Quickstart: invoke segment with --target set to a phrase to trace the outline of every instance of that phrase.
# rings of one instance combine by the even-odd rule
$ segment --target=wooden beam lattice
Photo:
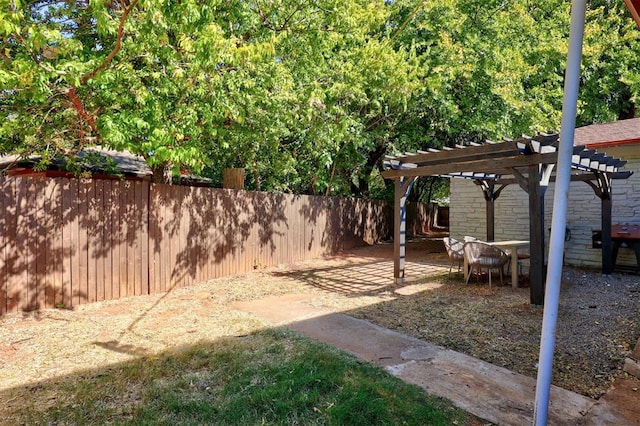
[[[439,149],[430,148],[416,153],[405,153],[385,157],[383,177],[396,180],[395,211],[396,219],[394,243],[395,264],[394,271],[396,283],[404,281],[404,212],[407,193],[415,179],[422,176],[439,176],[453,178],[472,179],[482,190],[486,202],[487,238],[492,241],[494,234],[494,204],[503,189],[510,184],[516,183],[529,195],[531,257],[530,280],[531,292],[530,296],[532,305],[542,305],[544,298],[544,196],[549,183],[555,181],[554,172],[558,157],[559,134],[539,134],[532,137],[524,135],[516,139],[505,139],[499,143],[487,140],[484,144],[472,143]],[[611,226],[611,179],[627,179],[633,173],[620,171],[627,162],[579,145],[573,148],[571,181],[583,181],[592,187],[602,201],[603,219],[602,230],[607,233]],[[603,272],[611,270],[610,241],[603,241]]]

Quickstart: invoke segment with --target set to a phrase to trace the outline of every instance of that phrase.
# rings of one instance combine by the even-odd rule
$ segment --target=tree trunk
[[[373,151],[369,152],[366,163],[364,165],[362,175],[358,182],[358,185],[351,183],[351,191],[354,196],[367,196],[369,193],[369,179],[373,170],[386,152],[386,144],[382,143],[376,147]]]
[[[155,183],[172,184],[172,174],[171,167],[167,164],[160,164],[151,166],[152,174],[152,181]]]

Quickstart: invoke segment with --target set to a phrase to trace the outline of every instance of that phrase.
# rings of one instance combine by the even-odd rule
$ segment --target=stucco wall
[[[592,248],[592,229],[601,229],[601,202],[590,186],[581,182],[572,182],[570,188],[567,226],[571,233],[571,240],[566,243],[565,252],[565,263],[576,266],[601,267],[601,250]],[[486,239],[486,217],[485,202],[479,187],[471,181],[460,179],[451,179],[450,215],[450,232],[452,237],[459,238],[468,235]],[[613,223],[627,223],[640,224],[640,144],[623,147],[612,147],[605,149],[608,155],[625,159],[629,163],[622,169],[635,172],[628,180],[613,180],[612,217]],[[511,185],[502,191],[495,204],[495,239],[529,239],[529,219],[528,196],[518,185]],[[549,232],[554,193],[552,183],[545,194],[545,241],[548,246]],[[618,264],[635,264],[635,257],[631,249],[619,249]]]

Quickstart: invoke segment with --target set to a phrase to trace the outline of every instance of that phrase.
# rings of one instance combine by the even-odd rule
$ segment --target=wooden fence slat
[[[54,307],[63,307],[63,275],[65,246],[63,241],[64,237],[63,230],[62,201],[62,194],[63,182],[62,178],[57,178],[55,183],[51,201],[51,211],[54,218],[53,224],[56,231],[53,246],[53,251],[52,262],[55,266],[53,269],[53,303]]]
[[[191,264],[191,271],[190,278],[191,284],[201,283],[203,280],[202,268],[203,264],[203,245],[206,238],[205,231],[205,225],[203,221],[203,205],[201,197],[201,191],[197,191],[196,187],[188,187],[188,202],[192,207],[192,213],[189,218],[188,234],[187,238],[192,247]]]
[[[60,270],[59,253],[61,249],[62,229],[60,225],[59,208],[61,201],[60,195],[58,192],[58,181],[55,179],[44,180],[43,194],[39,197],[43,199],[42,221],[39,232],[44,234],[44,238],[47,244],[42,247],[44,251],[42,258],[42,265],[38,267],[43,269],[42,283],[44,286],[44,307],[53,309],[56,305],[56,293],[60,284],[57,274]]]
[[[257,264],[257,258],[256,243],[258,236],[258,230],[259,226],[256,221],[255,208],[255,198],[257,193],[251,192],[244,192],[240,191],[237,196],[242,198],[242,211],[241,215],[245,228],[242,243],[239,248],[241,262],[240,267],[245,271],[253,270]]]
[[[167,250],[167,279],[165,291],[171,291],[175,286],[175,279],[174,275],[176,262],[177,246],[178,242],[175,235],[176,229],[175,225],[176,219],[175,202],[177,194],[173,186],[170,185],[166,187],[168,196],[166,200],[167,206],[167,216],[165,226],[165,232],[168,239]]]
[[[71,283],[69,289],[69,306],[72,307],[79,304],[82,279],[82,275],[80,269],[81,259],[84,255],[84,251],[80,241],[80,203],[81,199],[80,182],[78,179],[73,179],[69,182],[70,202],[69,218],[70,224],[70,257]]]
[[[174,277],[174,287],[179,288],[184,286],[184,278],[185,272],[181,263],[181,256],[184,255],[185,246],[184,223],[184,217],[185,215],[180,207],[184,205],[184,192],[180,186],[174,186],[173,189],[175,194],[175,198],[178,202],[175,207],[175,218],[176,222],[175,224],[176,228],[175,233],[175,259],[172,273]]]
[[[140,240],[141,238],[139,230],[140,228],[142,216],[139,207],[141,196],[141,186],[139,181],[133,182],[132,200],[133,234],[134,238],[132,247],[134,260],[133,271],[134,295],[142,295],[141,270],[141,251],[142,249]]]
[[[36,244],[30,247],[34,260],[34,264],[30,271],[35,273],[32,278],[33,286],[33,291],[30,295],[31,301],[31,309],[38,310],[47,307],[45,303],[46,297],[46,254],[49,243],[49,236],[47,226],[47,217],[44,208],[46,195],[42,184],[43,179],[39,178],[30,180],[31,185],[30,192],[30,205],[33,210],[33,220],[31,230],[35,235]]]
[[[235,234],[235,229],[234,222],[236,218],[231,215],[233,205],[232,196],[232,190],[224,190],[222,209],[227,220],[227,227],[223,228],[223,237],[220,241],[220,248],[221,246],[220,254],[222,261],[222,273],[224,277],[234,273],[231,263],[233,244],[233,237]]]
[[[79,181],[78,186],[79,197],[78,204],[78,246],[79,254],[78,258],[79,264],[78,278],[75,299],[77,300],[76,304],[85,304],[89,299],[89,290],[88,286],[89,280],[88,276],[89,254],[88,227],[90,222],[89,213],[90,208],[89,204],[91,200],[90,193],[90,182],[84,179]]]
[[[7,279],[6,277],[7,299],[7,304],[5,312],[16,312],[18,307],[16,291],[18,291],[20,284],[16,262],[18,255],[16,236],[17,232],[17,212],[19,203],[16,186],[17,186],[17,179],[7,179],[8,183],[6,187],[5,193],[13,202],[8,202],[4,209],[6,242],[5,245],[5,256]]]
[[[150,191],[149,183],[145,181],[140,181],[141,192],[141,196],[139,200],[140,218],[138,225],[141,235],[141,282],[142,290],[141,294],[150,294],[149,277],[149,264],[150,260],[149,241],[148,229],[149,219],[149,189]]]
[[[185,286],[187,271],[182,261],[187,254],[185,224],[185,218],[189,209],[179,209],[176,205],[177,224],[176,222],[177,230],[177,244],[176,263],[174,272],[176,279],[177,287],[183,287]],[[177,194],[177,198],[179,201],[179,206],[185,206],[185,192],[183,187],[175,186],[175,190]]]
[[[113,197],[115,192],[114,185],[118,183],[113,180],[106,180],[104,188],[104,213],[105,217],[104,222],[104,243],[106,248],[105,252],[104,267],[104,277],[105,285],[104,296],[106,300],[117,299],[117,291],[114,290],[114,269],[113,265],[114,251],[118,249],[114,238],[113,223],[113,219],[115,212]]]
[[[159,243],[159,256],[160,262],[159,266],[160,270],[160,286],[158,290],[160,292],[164,292],[168,290],[170,279],[169,269],[170,267],[170,246],[171,244],[167,229],[171,214],[167,201],[170,196],[169,187],[166,185],[157,184],[159,185],[154,185],[155,190],[158,191],[159,202],[160,204],[158,221]]]
[[[21,203],[20,213],[25,219],[22,227],[20,236],[25,235],[25,240],[22,244],[23,261],[25,270],[23,274],[26,281],[22,298],[20,310],[27,311],[37,309],[37,280],[36,259],[38,242],[36,208],[36,204],[35,183],[33,179],[23,179],[24,191],[23,203]]]
[[[7,240],[5,246],[5,256],[7,276],[7,305],[6,312],[14,313],[18,311],[21,289],[25,282],[22,280],[20,260],[20,254],[17,237],[18,221],[18,214],[20,202],[20,194],[18,190],[20,179],[11,179],[6,192],[7,195],[12,198],[13,202],[5,207],[5,231]]]
[[[215,252],[216,232],[217,227],[215,225],[216,215],[214,212],[216,196],[216,192],[210,190],[206,199],[206,223],[208,224],[207,231],[207,242],[205,247],[206,257],[206,263],[205,272],[207,279],[216,278]]]
[[[135,194],[136,201],[135,205],[136,229],[136,287],[138,294],[147,294],[148,288],[148,282],[143,282],[145,274],[142,270],[146,270],[146,265],[143,266],[143,258],[144,246],[143,242],[147,233],[146,234],[147,219],[144,213],[143,205],[147,200],[143,200],[144,194],[143,185],[143,181],[136,181]]]
[[[171,213],[168,205],[167,198],[169,197],[168,188],[166,185],[156,185],[155,187],[160,195],[160,204],[158,222],[158,230],[159,234],[158,238],[159,244],[159,250],[158,254],[159,258],[160,280],[159,292],[163,292],[167,291],[170,280],[169,267],[170,240],[168,237],[167,229],[168,223]]]
[[[10,187],[9,182],[3,175],[0,175],[0,211],[4,212],[0,217],[0,315],[4,314],[7,311],[8,295],[7,283],[9,274],[8,273],[7,250],[8,240],[6,232],[7,221],[6,214],[9,204],[11,200],[8,193],[7,193]]]
[[[111,253],[111,269],[110,273],[111,281],[111,287],[112,297],[116,299],[121,297],[120,292],[120,259],[119,261],[121,243],[120,222],[119,210],[120,210],[120,181],[113,181],[111,185],[111,191],[109,200],[110,204],[110,213],[111,229],[110,233]]]
[[[232,193],[234,194],[233,199],[241,202],[230,203],[230,206],[233,210],[237,221],[237,225],[234,234],[233,251],[229,254],[230,262],[231,274],[245,273],[244,256],[245,255],[242,242],[243,238],[242,232],[245,232],[243,228],[248,222],[247,208],[245,206],[247,203],[246,193],[244,194],[240,191],[233,190]]]
[[[95,289],[96,293],[95,296],[97,301],[101,301],[105,299],[106,289],[107,284],[105,281],[105,267],[106,253],[109,249],[105,242],[105,204],[104,200],[105,192],[105,180],[98,180],[94,180],[95,196],[95,200],[93,212],[96,222],[92,234],[93,234],[95,263]]]
[[[85,180],[59,178],[38,180],[32,178],[0,177],[0,207],[6,212],[0,219],[0,313],[63,305],[69,307],[92,301],[160,292],[201,282],[220,276],[245,272],[254,268],[293,262],[330,253],[365,242],[371,243],[388,234],[390,218],[386,204],[359,200],[239,191],[151,184],[144,181]]]
[[[129,244],[127,215],[128,209],[128,193],[130,182],[125,180],[124,182],[120,182],[119,194],[118,225],[119,249],[120,292],[120,297],[127,297],[131,295],[129,292],[128,271],[129,264],[128,251],[128,244]]]
[[[102,275],[103,285],[103,296],[105,300],[111,300],[115,298],[113,294],[113,284],[112,273],[113,269],[112,262],[112,253],[114,248],[112,226],[112,201],[113,187],[112,189],[113,180],[108,179],[102,181],[103,185],[103,196],[102,198],[103,206],[101,214],[102,216],[103,243],[104,247],[103,254],[103,271]]]
[[[55,180],[37,179],[44,184],[38,192],[38,203],[42,202],[41,219],[39,219],[39,233],[45,233],[42,237],[44,243],[41,249],[43,252],[38,254],[38,269],[42,271],[42,275],[39,279],[40,283],[39,291],[42,296],[39,305],[46,308],[53,308],[55,304],[55,292],[54,273],[55,267],[54,256],[56,234],[60,230],[56,227],[55,214],[55,208],[53,199],[55,195]]]
[[[17,217],[17,254],[16,263],[19,279],[19,293],[17,294],[18,310],[23,311],[29,310],[29,304],[28,299],[32,284],[30,281],[29,270],[31,257],[29,251],[29,243],[33,236],[30,230],[31,226],[33,210],[29,208],[29,191],[27,179],[20,179],[17,183],[16,192],[18,200]]]
[[[56,303],[69,309],[72,305],[69,297],[71,293],[72,283],[72,264],[73,260],[72,233],[73,214],[72,213],[72,202],[77,199],[76,195],[72,197],[71,180],[64,178],[60,178],[60,192],[61,196],[60,221],[62,234],[60,267],[61,269],[61,284],[59,298],[56,295]]]
[[[126,257],[126,278],[125,276],[126,289],[125,293],[127,297],[135,295],[135,221],[135,217],[133,213],[135,200],[135,193],[134,182],[130,181],[126,181],[125,191],[126,199],[124,216],[122,220],[125,232],[126,252],[125,259]]]
[[[165,232],[165,222],[168,214],[165,201],[166,197],[166,190],[164,185],[154,184],[152,188],[155,194],[156,203],[153,207],[157,213],[156,218],[157,223],[155,226],[157,233],[154,238],[156,242],[156,254],[157,264],[155,265],[158,272],[158,284],[156,288],[156,292],[164,292],[166,288],[167,267],[166,263],[166,248],[167,242]]]
[[[185,215],[180,207],[184,205],[184,193],[180,187],[174,186],[173,188],[174,196],[173,200],[177,201],[174,210],[175,229],[174,246],[175,250],[173,254],[174,258],[172,273],[174,288],[179,288],[184,286],[184,271],[181,264],[181,257],[184,253],[185,246],[184,241],[184,217]]]
[[[101,252],[102,246],[102,225],[101,221],[102,195],[102,186],[98,180],[91,180],[90,195],[90,208],[89,212],[90,222],[88,228],[89,253],[88,286],[88,290],[89,302],[93,302],[98,301],[102,292],[97,289],[103,285],[102,278],[99,274],[103,274],[103,269],[102,264],[103,256]]]
[[[174,230],[175,213],[173,203],[175,195],[172,186],[167,185],[165,188],[166,192],[165,197],[165,213],[166,215],[164,223],[164,233],[167,243],[165,247],[165,281],[165,287],[164,291],[170,291],[173,287],[174,283],[172,274],[174,269],[175,261],[173,256],[175,251]]]
[[[156,189],[154,184],[150,184],[149,193],[149,199],[148,214],[149,218],[148,233],[150,259],[149,270],[149,293],[154,294],[158,292],[158,270],[156,269],[158,264],[158,252],[157,254],[158,244],[157,240],[158,236],[157,228],[158,222],[158,211],[159,207],[157,201],[157,196]]]

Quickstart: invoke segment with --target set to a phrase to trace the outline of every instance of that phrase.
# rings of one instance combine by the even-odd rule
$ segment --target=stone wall
[[[572,182],[569,197],[569,208],[567,216],[567,227],[571,233],[570,240],[565,243],[565,262],[570,265],[601,268],[601,250],[592,248],[592,230],[601,228],[601,202],[590,186],[581,182]],[[474,236],[482,239],[486,239],[486,215],[485,202],[480,188],[471,181],[462,179],[451,179],[450,215],[450,235],[455,238],[461,238],[466,235]],[[612,223],[623,223],[640,224],[640,146],[637,144],[624,147],[611,147],[604,150],[608,155],[622,158],[629,161],[623,170],[633,171],[634,175],[626,180],[617,180],[613,181],[612,216]],[[518,185],[511,185],[502,191],[495,204],[495,239],[529,239],[529,219],[528,196]],[[551,222],[554,192],[552,183],[545,194],[545,242],[547,246]],[[631,249],[620,248],[617,263],[635,265],[635,256]]]

